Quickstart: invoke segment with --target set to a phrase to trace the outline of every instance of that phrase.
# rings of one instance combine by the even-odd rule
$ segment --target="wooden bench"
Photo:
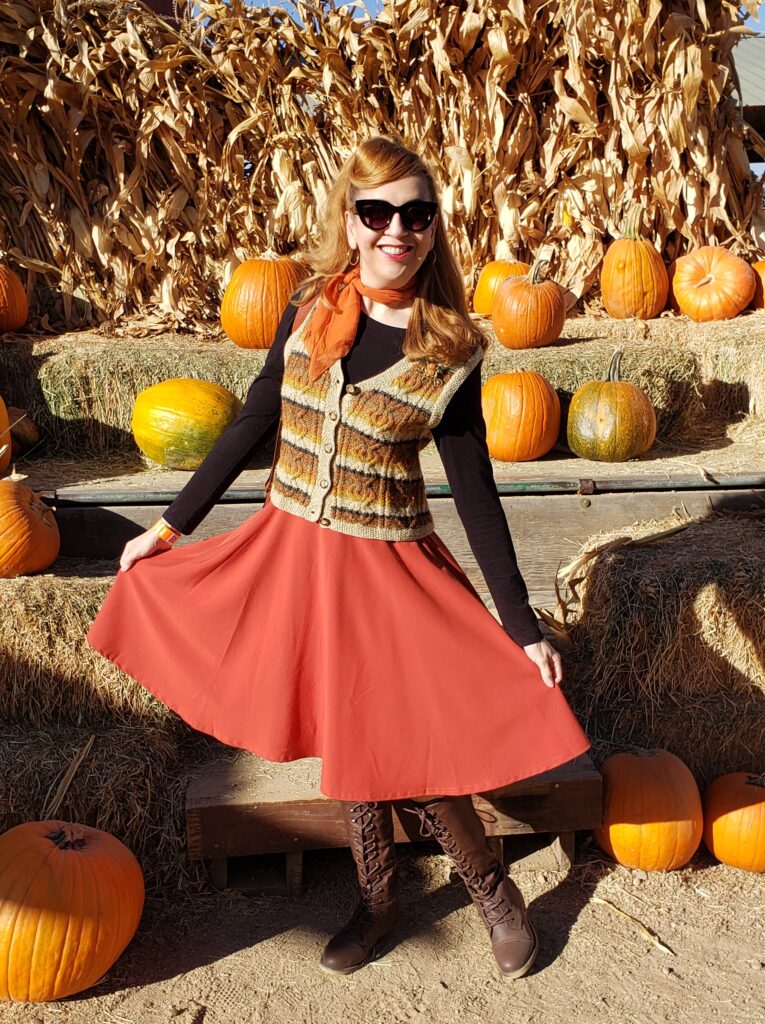
[[[243,752],[227,763],[206,768],[188,785],[186,805],[188,857],[209,860],[212,883],[218,887],[238,886],[231,868],[232,859],[268,854],[284,854],[284,874],[275,884],[257,880],[257,869],[245,887],[299,895],[302,889],[302,851],[348,846],[338,804],[319,793],[320,762],[314,758],[286,765],[273,764]],[[602,823],[602,778],[586,754],[564,765],[501,789],[472,797],[498,856],[505,858],[504,837],[544,833],[548,843],[541,858],[538,852],[517,863],[516,867],[567,870],[571,863],[575,830],[597,827]],[[394,839],[398,843],[422,840],[417,817],[394,806]]]

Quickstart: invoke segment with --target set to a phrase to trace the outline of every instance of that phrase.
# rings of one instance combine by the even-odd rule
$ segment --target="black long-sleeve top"
[[[481,406],[480,362],[452,397],[440,423],[432,432],[467,539],[491,594],[506,633],[521,647],[539,641],[542,635],[519,570],[507,521],[498,495],[486,442],[486,429]],[[192,532],[245,468],[258,442],[279,419],[285,347],[297,309],[289,304],[283,316],[262,369],[250,387],[241,412],[165,512],[165,521],[184,534]],[[371,319],[362,310],[356,341],[341,363],[346,385],[358,383],[383,371],[402,358],[405,328],[392,327]]]

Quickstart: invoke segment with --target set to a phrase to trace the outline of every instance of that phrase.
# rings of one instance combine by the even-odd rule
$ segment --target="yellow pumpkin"
[[[224,331],[235,344],[245,348],[270,348],[278,325],[290,298],[300,282],[307,276],[307,271],[302,265],[287,257],[250,259],[236,268],[225,291],[221,308],[221,325]]]
[[[196,470],[223,432],[236,417],[243,406],[238,398],[221,385],[201,380],[179,378],[160,382],[141,391],[135,400],[131,422],[133,436],[140,450],[151,460],[173,469]]]
[[[18,825],[0,836],[0,999],[30,1002],[56,1001],[94,985],[119,957],[137,930],[144,903],[144,883],[141,869],[132,853],[116,838],[103,831],[77,824],[51,820]]]

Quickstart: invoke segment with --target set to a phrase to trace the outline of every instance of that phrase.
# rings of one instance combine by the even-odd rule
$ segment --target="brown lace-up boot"
[[[422,836],[432,836],[452,859],[489,933],[494,955],[504,979],[509,980],[522,977],[530,970],[536,958],[538,946],[536,934],[528,919],[522,895],[488,845],[483,825],[475,810],[470,796],[444,797],[421,804],[407,802],[406,810],[419,816]]]
[[[360,968],[381,953],[381,941],[394,929],[399,917],[399,910],[396,854],[393,839],[392,805],[388,802],[343,802],[342,806],[349,842],[357,868],[361,899],[351,919],[339,933],[332,938],[325,948],[320,963],[321,968],[327,972],[348,974]]]

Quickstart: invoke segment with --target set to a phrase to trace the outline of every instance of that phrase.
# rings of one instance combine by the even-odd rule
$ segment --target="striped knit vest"
[[[485,354],[480,346],[464,365],[453,367],[405,357],[374,377],[346,387],[339,358],[312,383],[308,374],[310,357],[302,338],[310,317],[291,336],[285,345],[280,430],[268,496],[274,506],[348,535],[384,540],[415,540],[427,535],[435,528],[427,502],[418,452],[430,441],[430,430],[439,423],[452,396]]]

